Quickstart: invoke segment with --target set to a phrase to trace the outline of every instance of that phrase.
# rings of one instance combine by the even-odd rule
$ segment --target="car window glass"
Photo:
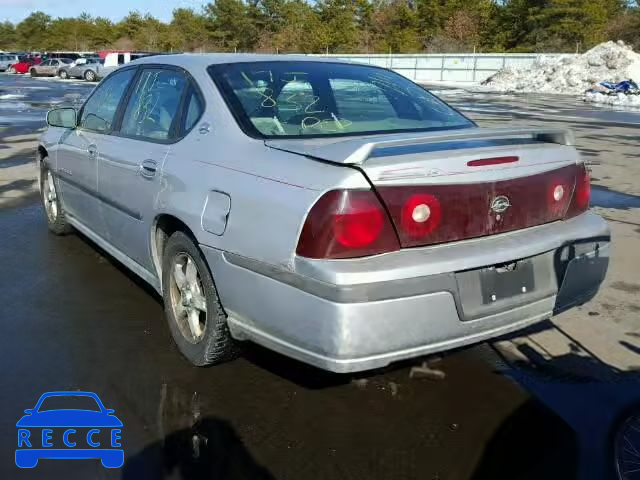
[[[200,99],[196,93],[192,89],[190,96],[187,106],[184,130],[186,132],[190,131],[201,116],[203,109]]]
[[[245,130],[261,136],[272,137],[334,136],[416,131],[473,127],[473,123],[422,88],[399,74],[379,68],[362,65],[334,63],[286,61],[234,63],[209,67],[209,72],[221,88],[236,116]]]
[[[280,121],[288,122],[291,118],[301,114],[305,114],[314,111],[314,107],[317,103],[318,97],[314,95],[313,89],[306,75],[293,72],[283,76],[284,85],[279,94],[275,97],[276,103],[277,115]]]
[[[119,54],[118,57],[118,64],[121,65],[125,63],[124,56],[123,54]]]
[[[119,103],[130,82],[135,74],[135,70],[129,69],[110,76],[103,81],[97,88],[94,93],[88,100],[83,108],[80,123],[80,127],[99,132],[106,132],[110,131],[114,120]]]
[[[127,106],[122,122],[121,133],[126,135],[161,140],[169,139],[171,135],[171,127],[178,111],[183,91],[187,84],[186,78],[180,73],[172,70],[153,69],[144,71],[141,75]]]
[[[372,115],[371,111],[363,111],[362,105],[369,105],[376,110],[376,114],[381,118],[386,118],[393,117],[397,115],[392,104],[381,88],[377,84],[351,79],[330,79],[330,85],[333,92],[335,104],[339,112],[346,117],[352,119],[361,119],[365,120]]]

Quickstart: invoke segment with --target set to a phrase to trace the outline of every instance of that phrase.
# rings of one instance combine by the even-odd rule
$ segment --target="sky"
[[[121,19],[134,9],[143,14],[149,13],[163,21],[167,21],[171,19],[173,9],[183,7],[198,9],[207,1],[201,0],[0,0],[0,21],[8,20],[16,24],[34,11],[43,11],[53,17],[73,17],[86,12],[94,16],[106,17],[116,21]]]

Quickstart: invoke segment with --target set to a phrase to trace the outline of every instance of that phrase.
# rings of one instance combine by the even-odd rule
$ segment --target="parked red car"
[[[25,74],[27,73],[32,65],[41,63],[41,58],[27,58],[23,59],[19,62],[12,65],[9,71],[13,70],[14,73]]]

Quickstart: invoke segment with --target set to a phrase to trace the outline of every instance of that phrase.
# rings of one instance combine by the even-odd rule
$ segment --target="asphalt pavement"
[[[76,104],[90,92],[91,84],[0,75],[0,358],[4,366],[0,378],[0,478],[64,478],[403,479],[606,479],[612,472],[613,427],[640,401],[638,304],[640,260],[637,254],[640,213],[637,155],[639,114],[594,109],[564,97],[510,96],[454,90],[441,95],[482,124],[546,122],[576,128],[580,146],[594,174],[594,208],[611,220],[615,255],[605,289],[593,302],[533,329],[492,342],[426,359],[418,359],[356,376],[328,374],[247,343],[241,359],[213,368],[191,368],[173,346],[158,296],[87,239],[78,234],[60,238],[48,234],[44,214],[35,192],[33,151],[45,110],[53,105]],[[42,460],[35,469],[18,469],[13,461],[18,438],[16,424],[25,409],[32,408],[42,393],[60,390],[93,391],[123,421],[122,438],[125,462],[123,469],[104,469],[97,460]],[[445,378],[410,376],[411,369],[425,360]]]

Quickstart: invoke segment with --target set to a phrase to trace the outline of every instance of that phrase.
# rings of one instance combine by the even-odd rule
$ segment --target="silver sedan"
[[[73,64],[67,66],[60,69],[59,74],[60,78],[65,79],[72,78],[87,79],[88,76],[93,82],[92,76],[95,72],[96,68],[103,63],[102,59],[95,57],[90,57],[88,58],[83,58],[79,59]]]
[[[307,57],[243,55],[173,55],[143,59],[114,71],[100,83],[79,111],[66,108],[51,111],[38,150],[41,191],[50,231],[60,235],[78,229],[163,295],[169,328],[182,354],[195,365],[210,365],[233,357],[238,342],[249,340],[323,369],[345,372],[377,368],[399,360],[455,348],[510,333],[591,299],[603,281],[609,261],[610,235],[606,221],[589,211],[590,180],[569,131],[551,129],[481,128],[418,85],[387,69]]]
[[[46,60],[39,64],[35,64],[30,67],[29,72],[32,77],[43,76],[57,76],[62,69],[66,68],[73,63],[73,60],[66,58],[60,58],[58,59],[52,59]]]

